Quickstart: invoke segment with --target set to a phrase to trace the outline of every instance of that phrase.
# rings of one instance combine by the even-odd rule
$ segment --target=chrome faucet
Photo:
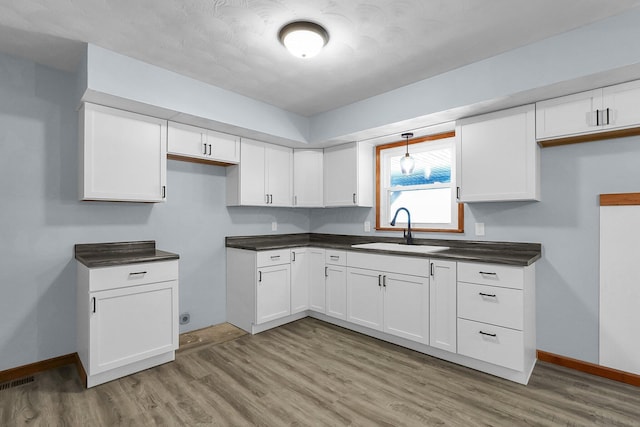
[[[391,226],[395,226],[397,216],[400,211],[403,210],[407,213],[408,221],[408,226],[406,230],[403,230],[403,236],[406,240],[406,244],[408,245],[412,245],[413,243],[413,238],[411,232],[411,224],[410,213],[408,209],[404,207],[399,207],[396,211],[393,218],[390,223]]]

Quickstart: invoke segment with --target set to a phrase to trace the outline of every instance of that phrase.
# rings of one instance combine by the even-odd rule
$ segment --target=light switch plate
[[[370,221],[365,221],[364,224],[364,232],[370,232],[371,230],[371,225]]]
[[[271,225],[272,232],[273,231],[277,231],[277,222],[275,221],[273,221]]]
[[[475,223],[475,235],[478,236],[484,236],[485,234],[485,227],[484,223]]]

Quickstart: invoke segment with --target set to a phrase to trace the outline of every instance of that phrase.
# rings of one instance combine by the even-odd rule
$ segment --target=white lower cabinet
[[[535,296],[534,292],[535,280],[533,266],[521,267],[476,263],[459,262],[457,267],[458,277],[457,317],[458,349],[459,354],[516,371],[525,373],[527,380],[535,363],[536,357],[535,332]]]
[[[250,333],[256,333],[279,325],[272,323],[287,318],[291,313],[291,274],[290,249],[263,251],[259,252],[232,248],[227,248],[227,321]]]
[[[227,248],[227,314],[229,322],[253,334],[304,317],[308,315],[428,354],[521,383],[527,383],[536,361],[535,328],[535,271],[533,265],[525,267],[451,261],[443,259],[379,254],[361,251],[349,251],[307,247],[259,252]]]
[[[347,307],[346,260],[346,251],[327,250],[325,252],[325,277],[326,299],[326,314],[346,321],[347,316],[346,311]]]
[[[305,248],[297,248],[291,250],[291,304],[291,314],[302,312],[308,310],[310,297],[309,293],[310,287],[310,274],[311,274],[309,262],[311,249]]]
[[[78,263],[78,329],[77,340],[78,354],[87,376],[87,387],[92,387],[174,359],[178,343],[178,261],[163,261],[110,267],[90,268]]]
[[[376,271],[349,267],[347,270],[347,299],[348,303],[347,316],[347,321],[373,329],[382,331],[383,327],[383,312],[384,297],[382,285],[382,280],[383,274]]]
[[[274,266],[258,267],[257,271],[258,277],[256,295],[256,324],[260,324],[286,316],[291,313],[290,284],[290,264],[283,264]]]
[[[348,303],[347,316],[347,321],[376,330],[423,343],[428,343],[428,291],[429,283],[428,278],[358,268],[348,267],[347,272],[347,299]]]
[[[433,259],[430,264],[431,281],[430,282],[430,297],[429,301],[430,307],[430,331],[429,335],[430,339],[430,346],[455,353],[457,350],[457,313],[456,302],[457,298],[456,281],[456,261],[437,260]]]
[[[309,309],[316,312],[322,313],[326,313],[326,291],[325,268],[325,249],[319,248],[309,248],[307,253],[309,272]]]

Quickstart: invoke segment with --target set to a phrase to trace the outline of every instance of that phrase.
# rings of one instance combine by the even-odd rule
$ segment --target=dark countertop
[[[249,236],[226,237],[226,247],[258,251],[302,247],[306,246],[333,249],[428,258],[522,266],[529,266],[541,257],[542,246],[538,243],[499,242],[457,240],[423,239],[414,239],[414,244],[441,246],[446,246],[450,249],[425,254],[412,252],[405,252],[358,248],[352,248],[353,244],[377,242],[404,243],[403,238],[360,236],[311,233]]]
[[[136,241],[134,242],[123,242],[80,244],[74,246],[75,259],[90,268],[122,265],[149,262],[153,262],[180,259],[178,254],[155,249],[155,241]]]

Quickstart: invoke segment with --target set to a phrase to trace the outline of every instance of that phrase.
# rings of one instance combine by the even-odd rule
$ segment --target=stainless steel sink
[[[422,253],[430,253],[449,249],[449,247],[443,246],[417,245],[409,245],[396,243],[374,242],[375,243],[356,244],[351,246],[354,248],[373,249],[389,251],[405,252]]]

